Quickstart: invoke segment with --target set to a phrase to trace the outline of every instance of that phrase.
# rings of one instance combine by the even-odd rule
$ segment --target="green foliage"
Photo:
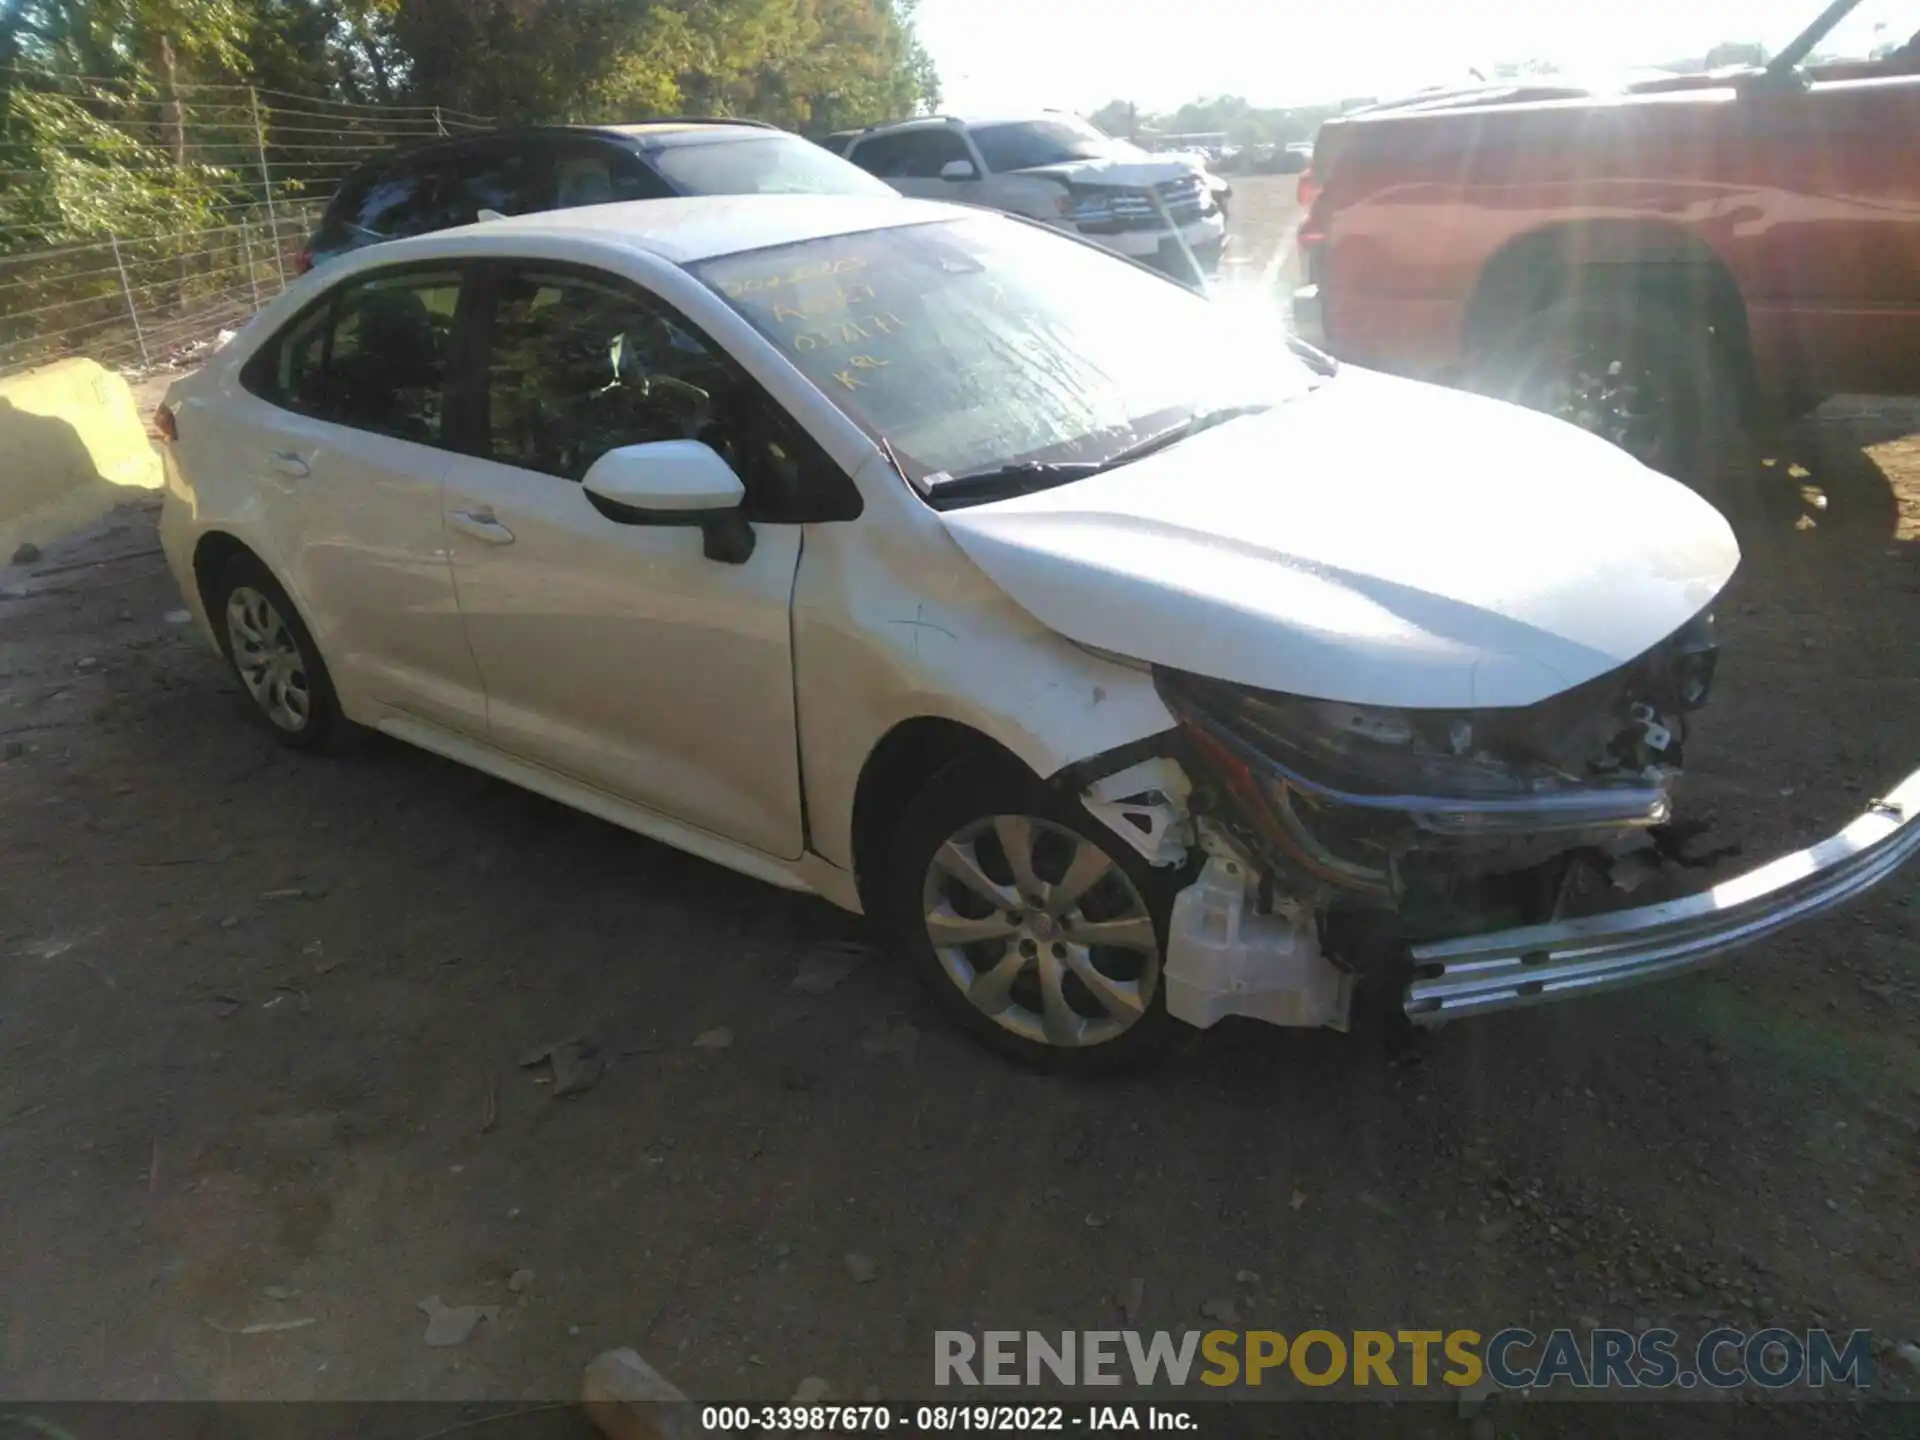
[[[147,143],[101,117],[100,110],[114,108],[121,102],[15,88],[8,97],[3,154],[12,179],[0,196],[0,219],[8,235],[48,244],[108,233],[137,236],[186,231],[209,225],[224,184],[233,177],[218,168],[195,163],[173,164],[167,149]]]
[[[913,35],[909,10],[892,0],[397,0],[390,27],[414,95],[464,109],[531,120],[613,120],[679,113],[745,115],[817,132],[902,115],[938,99],[932,64]]]

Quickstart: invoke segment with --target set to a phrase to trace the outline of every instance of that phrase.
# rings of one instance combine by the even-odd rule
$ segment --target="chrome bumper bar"
[[[1762,940],[1865,892],[1920,851],[1920,770],[1835,835],[1692,896],[1639,908],[1415,946],[1411,951],[1416,977],[1405,994],[1405,1012],[1413,1024],[1430,1027],[1457,1018],[1574,998],[1685,973],[1726,952]]]

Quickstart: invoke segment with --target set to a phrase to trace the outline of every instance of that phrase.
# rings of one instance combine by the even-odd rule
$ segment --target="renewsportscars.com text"
[[[1555,1329],[1542,1334],[1510,1326],[1486,1336],[1475,1330],[1233,1331],[1144,1332],[1135,1330],[935,1332],[935,1385],[942,1387],[1170,1387],[1348,1386],[1367,1388],[1473,1387],[1485,1380],[1505,1389],[1718,1389],[1845,1385],[1864,1390],[1872,1385],[1871,1333],[1767,1328],[1750,1333],[1722,1327],[1687,1341],[1671,1329]]]

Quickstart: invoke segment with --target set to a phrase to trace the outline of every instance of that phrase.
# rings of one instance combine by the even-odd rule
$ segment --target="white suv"
[[[1113,250],[1188,279],[1195,264],[1208,273],[1217,268],[1225,243],[1225,199],[1231,189],[1186,159],[1152,155],[1128,142],[1109,137],[1085,120],[1060,111],[1019,118],[982,120],[934,117],[872,127],[853,138],[844,152],[849,160],[909,195],[991,208],[1038,219],[1079,233]]]

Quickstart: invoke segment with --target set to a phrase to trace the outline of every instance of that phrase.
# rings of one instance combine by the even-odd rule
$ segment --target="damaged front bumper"
[[[1760,941],[1864,893],[1920,851],[1920,772],[1916,771],[1837,834],[1692,896],[1628,910],[1416,945],[1411,953],[1416,975],[1405,996],[1406,1015],[1415,1025],[1432,1026],[1457,1018],[1575,998],[1686,973],[1729,951]]]

